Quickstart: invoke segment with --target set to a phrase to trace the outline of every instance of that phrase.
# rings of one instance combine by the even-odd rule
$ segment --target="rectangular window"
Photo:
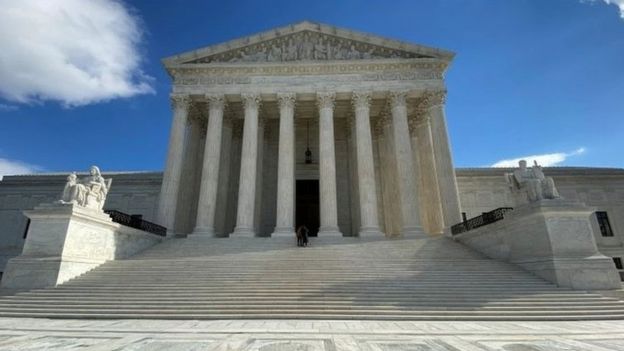
[[[602,236],[606,237],[610,237],[614,236],[608,217],[607,212],[603,211],[597,211],[596,214],[597,219],[601,233]]]
[[[612,258],[614,262],[617,269],[620,270],[624,269],[623,262],[622,263],[622,258],[618,257],[614,257]]]

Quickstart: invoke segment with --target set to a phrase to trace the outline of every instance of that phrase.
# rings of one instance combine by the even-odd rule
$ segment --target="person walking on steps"
[[[302,225],[302,242],[303,246],[308,246],[309,242],[308,240],[309,230],[305,225]]]
[[[298,247],[302,247],[304,242],[303,235],[303,230],[304,226],[302,225],[301,225],[297,228],[296,233],[297,245]]]

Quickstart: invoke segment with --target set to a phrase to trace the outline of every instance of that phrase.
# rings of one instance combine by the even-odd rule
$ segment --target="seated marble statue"
[[[555,186],[554,180],[550,177],[546,177],[542,171],[542,167],[537,164],[537,161],[534,161],[534,166],[530,168],[527,168],[527,163],[524,159],[519,162],[519,169],[514,170],[514,172],[507,174],[506,178],[513,190],[518,191],[525,192],[529,202],[534,202],[546,199],[552,199],[561,198]]]
[[[90,175],[78,181],[76,173],[69,174],[61,199],[58,202],[66,204],[75,204],[82,207],[101,211],[104,205],[108,191],[111,185],[112,179],[104,179],[101,175],[99,168],[93,165],[90,169]]]

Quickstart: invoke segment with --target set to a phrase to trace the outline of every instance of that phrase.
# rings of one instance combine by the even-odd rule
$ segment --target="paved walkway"
[[[302,351],[329,350],[333,351],[352,350],[387,351],[393,350],[410,351],[473,351],[493,350],[516,351],[624,350],[624,321],[558,322],[380,322],[338,321],[224,320],[220,321],[168,320],[65,320],[0,318],[0,350],[81,350],[85,351],[106,350],[156,351],[161,350],[223,350]]]

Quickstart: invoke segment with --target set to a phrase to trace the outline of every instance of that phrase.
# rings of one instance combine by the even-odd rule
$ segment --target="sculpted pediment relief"
[[[303,31],[292,34],[286,35],[252,44],[236,49],[226,51],[187,61],[183,64],[227,63],[248,62],[278,62],[301,61],[350,60],[360,60],[398,58],[414,58],[433,57],[407,51],[390,48],[361,41],[344,38],[334,35],[310,31]]]

